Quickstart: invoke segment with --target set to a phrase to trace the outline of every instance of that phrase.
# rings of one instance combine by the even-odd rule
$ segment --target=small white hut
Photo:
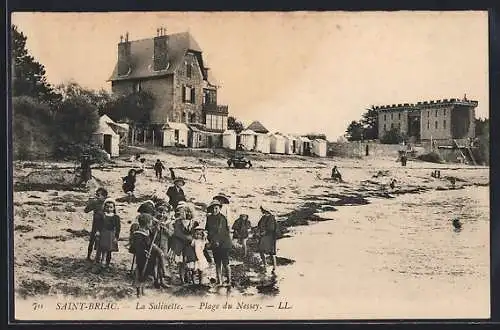
[[[246,129],[239,134],[240,138],[240,144],[247,150],[253,150],[255,149],[256,141],[256,136],[257,134],[253,131],[249,129]]]
[[[171,146],[175,146],[176,144],[181,145],[188,146],[188,137],[189,129],[187,125],[183,123],[169,122],[162,128],[163,137],[162,135],[162,146],[164,147]]]
[[[271,134],[270,137],[270,151],[271,153],[280,154],[285,154],[286,139],[283,135],[279,134]]]
[[[298,150],[297,139],[295,136],[291,135],[286,135],[284,136],[285,140],[285,154],[294,154],[298,153]]]
[[[237,136],[235,131],[233,130],[227,130],[223,132],[223,148],[234,150],[236,149]]]
[[[93,141],[98,144],[102,146],[105,151],[112,157],[115,157],[119,156],[119,149],[120,135],[115,132],[112,127],[110,123],[115,123],[106,115],[102,115],[99,120],[99,125],[97,131],[93,135]]]
[[[298,139],[298,153],[301,155],[307,155],[307,156],[311,154],[311,143],[312,141],[308,138],[304,136],[300,136]]]
[[[270,152],[270,139],[268,134],[260,133],[256,133],[256,138],[255,151],[260,152],[265,154],[269,154]]]
[[[316,139],[312,141],[312,153],[317,156],[322,157],[326,157],[327,153],[327,141],[322,139]]]

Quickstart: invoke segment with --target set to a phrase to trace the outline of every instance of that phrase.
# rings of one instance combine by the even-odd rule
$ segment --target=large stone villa
[[[220,134],[227,129],[228,106],[217,104],[217,92],[218,86],[209,67],[203,57],[203,53],[200,47],[189,32],[166,34],[165,29],[159,28],[155,37],[139,40],[129,41],[127,32],[125,38],[121,37],[117,49],[117,62],[109,80],[112,85],[113,93],[126,94],[143,90],[151,93],[155,99],[155,106],[150,117],[151,126],[143,129],[138,139],[150,141],[159,146],[183,145],[197,147],[214,146],[220,143],[221,139]]]

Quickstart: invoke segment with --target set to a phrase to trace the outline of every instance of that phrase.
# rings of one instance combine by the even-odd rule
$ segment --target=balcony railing
[[[217,114],[224,115],[228,115],[228,107],[227,105],[207,104],[203,104],[202,108],[205,113]]]

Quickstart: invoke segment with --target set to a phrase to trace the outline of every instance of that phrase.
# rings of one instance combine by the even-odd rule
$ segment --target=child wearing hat
[[[96,263],[101,264],[102,258],[106,255],[106,267],[109,267],[111,259],[111,254],[118,251],[118,241],[121,227],[120,218],[116,213],[116,202],[108,197],[103,204],[103,212],[99,213],[98,224],[98,228],[99,236],[96,257]]]
[[[208,242],[205,236],[205,230],[203,226],[199,225],[194,229],[193,239],[191,243],[195,253],[196,260],[191,263],[188,267],[192,268],[194,273],[193,278],[193,284],[194,282],[194,274],[198,279],[198,283],[201,284],[203,283],[204,273],[209,266],[210,257],[207,252],[207,244]]]
[[[187,211],[189,209],[185,203],[180,203],[176,209],[174,228],[174,232],[170,241],[170,247],[174,256],[174,260],[178,265],[180,279],[182,283],[187,283],[192,281],[192,269],[186,268],[187,264],[196,260],[195,252],[191,244],[193,238],[192,236],[194,228],[198,226],[198,222],[194,221]]]
[[[174,231],[174,220],[171,214],[171,208],[169,204],[161,205],[157,208],[156,218],[153,220],[156,221],[156,226],[153,227],[152,236],[156,235],[154,243],[158,246],[162,253],[158,255],[157,270],[157,277],[159,281],[154,284],[158,287],[165,287],[162,280],[166,277],[170,256],[173,257],[173,256],[169,247],[169,242]]]
[[[153,217],[149,214],[143,213],[138,216],[138,228],[132,233],[132,245],[136,256],[135,260],[136,264],[135,281],[137,292],[137,296],[144,295],[144,285],[147,278],[154,274],[154,263],[151,259],[151,255],[154,247],[150,234],[150,227],[153,221]]]
[[[217,283],[222,285],[222,271],[225,271],[227,278],[227,283],[231,284],[231,270],[229,266],[229,253],[232,247],[230,232],[226,217],[220,213],[220,210],[222,205],[218,200],[213,200],[207,208],[207,217],[205,229],[206,229],[208,236],[208,241],[212,250],[214,259],[216,265]]]
[[[99,218],[99,214],[102,210],[104,201],[108,196],[108,191],[104,188],[101,187],[96,190],[95,194],[95,198],[90,198],[84,210],[85,214],[93,211],[93,216],[89,242],[88,247],[87,260],[91,260],[92,251],[94,250],[96,242],[96,236]]]
[[[262,260],[263,266],[265,272],[267,271],[266,254],[271,256],[273,268],[272,270],[274,274],[276,270],[276,243],[279,230],[278,224],[273,214],[267,209],[261,206],[260,208],[263,215],[259,221],[257,227],[257,231],[259,235],[258,251],[259,251]]]
[[[247,242],[251,228],[251,224],[248,218],[248,214],[240,214],[239,218],[235,221],[232,227],[233,233],[233,239],[239,240],[238,241],[238,242],[243,248],[245,258],[247,255]]]

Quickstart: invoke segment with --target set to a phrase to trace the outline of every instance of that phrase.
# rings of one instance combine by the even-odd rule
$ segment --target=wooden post
[[[153,128],[152,135],[152,145],[155,146],[155,131]]]
[[[143,133],[143,143],[146,144],[146,131],[144,128]]]

